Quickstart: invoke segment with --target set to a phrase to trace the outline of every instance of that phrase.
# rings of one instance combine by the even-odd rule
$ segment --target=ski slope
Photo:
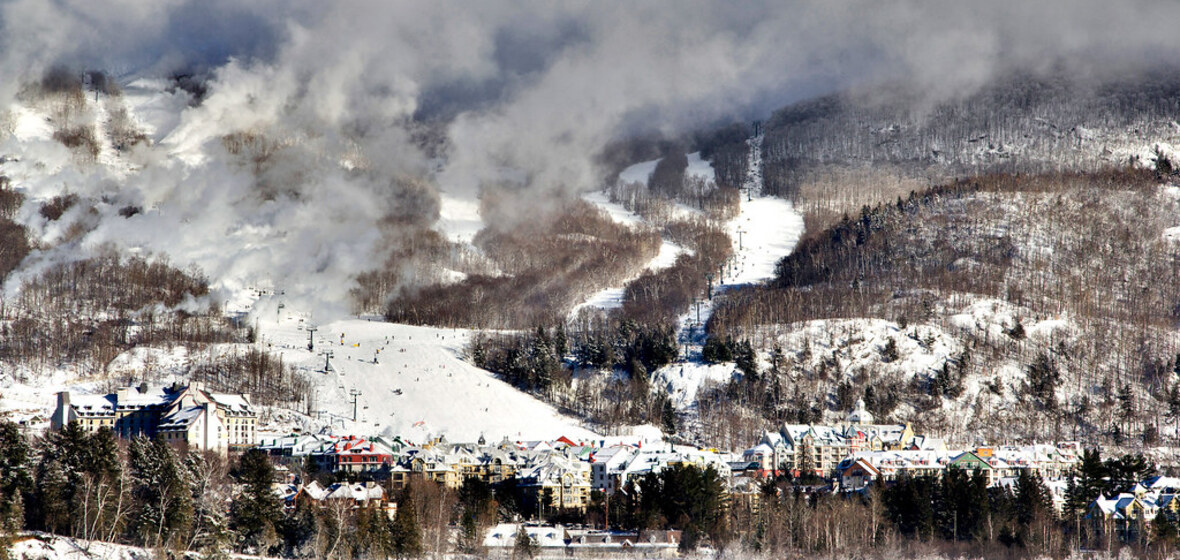
[[[343,320],[320,326],[314,335],[314,351],[308,351],[307,322],[295,313],[261,313],[278,319],[260,321],[261,340],[272,352],[281,353],[284,361],[302,370],[318,386],[314,415],[329,424],[336,433],[399,435],[416,442],[443,435],[450,441],[475,441],[482,435],[488,442],[507,437],[511,440],[553,439],[564,435],[573,439],[588,438],[596,435],[554,409],[461,359],[472,332],[463,330],[420,327],[365,320]],[[353,421],[353,392],[360,392],[356,397],[356,421]],[[324,372],[325,361],[331,366]]]
[[[626,285],[640,276],[643,271],[626,279],[618,285],[605,288],[592,295],[585,301],[573,307],[568,317],[575,317],[583,308],[613,309],[622,307]],[[583,195],[583,199],[600,208],[617,223],[630,227],[641,227],[646,223],[642,217],[626,209],[620,204],[611,202],[604,192],[592,192]],[[678,256],[686,250],[677,244],[664,240],[658,253],[644,267],[644,271],[658,271],[673,265]]]

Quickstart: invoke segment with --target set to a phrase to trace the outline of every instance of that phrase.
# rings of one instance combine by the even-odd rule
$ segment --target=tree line
[[[398,515],[391,520],[379,508],[352,508],[352,503],[322,509],[303,499],[287,513],[271,485],[276,482],[276,471],[265,452],[249,450],[228,463],[215,454],[185,451],[162,441],[138,437],[126,442],[105,429],[87,433],[74,422],[62,430],[29,440],[13,422],[0,423],[0,497],[0,555],[8,550],[6,543],[21,530],[36,530],[90,540],[130,544],[155,550],[222,555],[232,551],[255,554],[274,554],[295,558],[362,558],[418,556],[424,549],[413,493],[402,494]]]
[[[475,365],[495,373],[509,383],[593,424],[609,427],[632,423],[663,422],[666,400],[662,392],[653,391],[650,381],[651,373],[676,359],[680,351],[671,326],[650,326],[615,315],[586,316],[568,332],[562,322],[551,328],[539,327],[530,333],[482,334],[474,337],[468,349],[469,356]]]
[[[216,302],[209,302],[203,310],[194,312],[176,309],[184,301],[199,301],[208,295],[208,281],[197,270],[181,271],[162,258],[126,257],[109,248],[90,258],[51,265],[38,275],[24,280],[16,298],[0,303],[0,360],[43,366],[78,364],[91,374],[107,374],[110,361],[126,350],[138,346],[184,343],[196,347],[214,343],[244,341],[247,331],[223,316]]]
[[[634,230],[614,222],[604,212],[581,200],[564,201],[551,215],[540,215],[536,219],[504,218],[507,226],[483,229],[473,241],[496,268],[496,274],[472,274],[454,283],[404,287],[386,309],[385,318],[393,322],[481,328],[528,328],[540,324],[551,324],[565,315],[574,304],[598,290],[620,282],[649,261],[659,251],[660,239],[656,232],[644,229]],[[496,207],[486,210],[485,215],[508,212],[503,206],[518,208],[525,203],[514,198],[498,203],[488,202],[493,196],[487,196],[483,203]]]

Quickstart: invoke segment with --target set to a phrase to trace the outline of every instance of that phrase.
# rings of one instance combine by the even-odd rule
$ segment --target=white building
[[[106,428],[123,438],[142,436],[151,438],[159,437],[170,443],[182,444],[191,449],[209,450],[224,455],[229,451],[248,448],[255,444],[257,416],[248,394],[223,394],[206,392],[199,383],[188,386],[120,388],[114,393],[103,395],[74,395],[67,390],[57,394],[57,406],[51,418],[51,428],[58,430],[75,421],[87,433]]]

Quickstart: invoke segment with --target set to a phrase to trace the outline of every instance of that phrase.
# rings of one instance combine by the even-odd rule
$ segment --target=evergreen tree
[[[8,537],[24,527],[23,497],[31,490],[32,480],[29,470],[30,448],[19,428],[15,423],[8,421],[0,421],[0,484],[0,559],[7,558],[9,547]]]
[[[661,415],[661,422],[663,430],[665,434],[672,435],[677,432],[676,423],[676,416],[675,411],[670,399],[664,397]]]
[[[937,489],[935,514],[943,539],[978,540],[984,538],[989,510],[987,480],[983,472],[978,470],[971,472],[961,469],[949,469],[944,472],[941,483]]]
[[[1163,512],[1159,512],[1152,521],[1151,530],[1151,540],[1157,543],[1164,543],[1174,548],[1180,541],[1180,531],[1177,527],[1176,522]]]
[[[1120,406],[1118,414],[1123,423],[1123,431],[1128,432],[1130,428],[1130,423],[1135,414],[1135,400],[1133,390],[1129,384],[1124,384],[1119,391],[1117,397]]]
[[[512,554],[513,560],[525,560],[534,558],[539,551],[539,547],[535,540],[529,535],[526,529],[523,525],[518,525],[516,532]]]
[[[399,496],[397,511],[393,524],[392,534],[393,552],[397,558],[410,558],[420,556],[423,550],[422,543],[421,529],[417,517],[417,512],[412,493],[408,487]]]
[[[1141,454],[1134,455],[1126,454],[1116,459],[1107,459],[1104,464],[1109,483],[1106,489],[1107,494],[1129,491],[1136,483],[1155,475],[1156,471],[1155,465],[1151,463]]]
[[[883,362],[890,363],[899,359],[899,351],[895,338],[890,337],[881,351],[881,356]]]
[[[1101,494],[1108,492],[1107,485],[1108,470],[1101,458],[1099,451],[1088,449],[1083,451],[1081,460],[1075,469],[1067,488],[1064,507],[1064,513],[1076,517],[1084,514],[1087,507]]]
[[[733,361],[733,357],[730,345],[717,336],[709,336],[706,340],[702,348],[702,360],[708,363],[720,363]]]
[[[746,382],[757,382],[759,378],[759,373],[757,361],[757,356],[751,344],[748,340],[742,340],[736,344],[732,353],[736,366],[743,374]]]
[[[559,322],[556,328],[554,336],[554,348],[559,358],[563,358],[568,352],[568,339],[562,322]]]
[[[902,535],[915,538],[927,538],[933,535],[935,518],[934,505],[939,483],[938,479],[924,477],[918,478],[903,474],[893,486],[886,488],[884,495],[885,508],[887,515]]]
[[[278,538],[276,527],[282,516],[282,507],[271,486],[274,481],[275,471],[266,453],[258,449],[250,449],[241,455],[235,474],[237,481],[244,486],[242,492],[234,498],[230,510],[230,519],[237,538],[239,549],[251,552],[255,551],[264,552],[276,543]]]
[[[315,507],[310,499],[305,497],[296,501],[294,511],[280,521],[279,527],[287,556],[311,556],[319,552],[307,550],[318,529],[318,523]]]
[[[356,514],[356,525],[354,551],[353,557],[368,558],[386,558],[391,554],[395,553],[392,522],[377,508],[370,507],[359,510]]]
[[[1013,502],[1014,520],[1016,525],[1015,538],[1016,542],[1025,545],[1038,541],[1045,531],[1053,529],[1054,511],[1050,495],[1038,475],[1031,474],[1026,470],[1021,470],[1018,474]]]
[[[190,483],[171,446],[161,440],[151,440],[141,437],[131,439],[128,451],[130,472],[134,483],[133,495],[136,499],[138,510],[134,522],[134,535],[139,543],[148,546],[169,546],[186,540],[193,521],[193,508]]]
[[[727,535],[726,514],[728,506],[723,482],[715,469],[710,466],[704,469],[691,465],[676,464],[657,473],[648,473],[640,482],[639,494],[640,528],[673,528],[683,530],[681,547],[692,549],[701,537],[708,536],[715,545],[724,543]]]
[[[467,554],[474,554],[478,550],[480,538],[477,521],[474,512],[470,509],[464,508],[460,521],[460,531],[458,537],[458,548],[460,552]]]
[[[1166,414],[1168,419],[1175,425],[1175,437],[1180,442],[1180,382],[1176,382],[1172,387],[1167,396],[1167,410]]]
[[[1056,410],[1056,390],[1061,378],[1060,372],[1047,353],[1041,352],[1027,369],[1030,393],[1041,402],[1046,409]]]
[[[1006,331],[1009,336],[1013,339],[1018,341],[1022,340],[1026,337],[1026,333],[1024,328],[1022,324],[1019,319],[1017,319],[1015,325],[1010,329]]]

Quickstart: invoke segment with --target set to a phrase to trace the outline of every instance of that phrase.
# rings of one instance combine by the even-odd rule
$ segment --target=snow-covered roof
[[[384,498],[384,491],[380,486],[374,484],[370,485],[361,483],[335,483],[327,488],[323,499],[333,500],[338,499],[348,499],[358,501],[380,500]]]
[[[254,412],[253,408],[249,401],[244,395],[238,394],[212,393],[208,393],[209,397],[221,408],[232,414],[250,414]]]
[[[560,526],[534,526],[503,523],[490,528],[485,535],[483,545],[487,547],[510,547],[514,546],[518,531],[523,529],[539,547],[565,547],[566,530]]]
[[[158,430],[186,429],[194,423],[201,415],[204,411],[204,408],[200,406],[192,406],[176,409],[163,418],[162,418],[158,426]]]

